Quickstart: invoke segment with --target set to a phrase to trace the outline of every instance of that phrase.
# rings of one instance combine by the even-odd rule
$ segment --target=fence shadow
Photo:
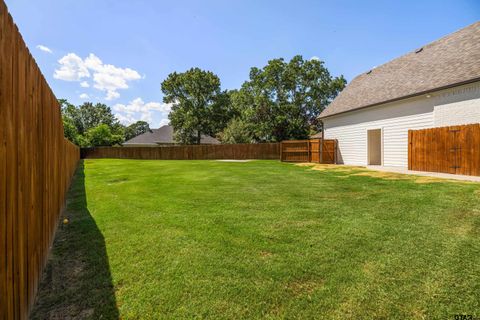
[[[67,319],[71,318],[78,319],[90,318],[97,319],[119,319],[119,314],[116,303],[104,238],[89,211],[87,205],[85,186],[84,163],[80,161],[67,198],[67,208],[64,214],[70,221],[66,224],[60,222],[49,259],[42,278],[34,307],[31,314],[31,319]]]

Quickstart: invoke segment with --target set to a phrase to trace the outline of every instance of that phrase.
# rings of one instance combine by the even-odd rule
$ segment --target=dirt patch
[[[313,170],[318,171],[329,171],[341,173],[343,174],[338,176],[341,178],[347,178],[353,176],[361,176],[377,178],[388,180],[410,180],[416,183],[420,184],[439,183],[446,182],[467,183],[471,183],[467,181],[452,180],[441,178],[426,176],[420,176],[409,174],[404,174],[392,172],[382,171],[370,170],[364,167],[356,166],[352,166],[328,164],[302,163],[298,163],[297,166],[305,167],[309,167]],[[480,196],[480,189],[478,193]]]
[[[412,177],[395,173],[379,171],[366,170],[366,171],[359,172],[357,173],[353,173],[352,176],[365,176],[384,179],[387,180],[410,180],[413,178]]]
[[[374,278],[377,276],[379,269],[378,265],[375,262],[371,261],[367,261],[363,264],[362,269],[363,273],[370,278]]]
[[[473,230],[473,229],[472,225],[467,223],[468,224],[462,224],[454,226],[450,226],[448,230],[449,233],[460,237],[464,237],[470,234]]]
[[[286,285],[286,288],[291,291],[294,295],[302,295],[307,294],[307,295],[311,294],[316,290],[324,286],[324,281],[322,280],[306,279],[298,279],[290,282]]]
[[[268,251],[260,251],[260,256],[262,259],[266,259],[271,257],[274,255],[270,252]]]
[[[121,183],[129,180],[128,178],[124,177],[120,177],[118,178],[112,179],[107,181],[108,185],[109,184]]]
[[[421,184],[438,183],[449,181],[453,181],[439,178],[423,176],[419,176],[415,178],[415,183]],[[456,180],[453,182],[462,183],[464,182],[462,181],[456,181]]]
[[[222,160],[217,160],[215,161],[224,162],[233,162],[242,163],[249,162],[252,160],[241,160],[229,159],[226,159]]]
[[[338,165],[332,164],[325,164],[305,163],[294,164],[297,166],[306,167],[311,167],[312,170],[319,171],[327,171],[344,172],[348,173],[353,172],[356,170],[360,170],[365,168],[361,167],[353,166]]]

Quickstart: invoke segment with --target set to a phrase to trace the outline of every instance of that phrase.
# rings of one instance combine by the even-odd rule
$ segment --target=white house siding
[[[474,84],[441,91],[430,95],[407,99],[374,107],[367,108],[330,117],[324,119],[325,129],[325,139],[338,139],[338,154],[337,158],[340,163],[352,165],[367,165],[367,130],[381,128],[383,135],[383,166],[408,167],[408,130],[422,129],[438,126],[456,125],[480,122],[480,83]]]
[[[325,119],[324,118],[325,130],[325,139],[338,139],[338,154],[337,158],[339,162],[351,165],[367,165],[367,130],[372,129],[382,129],[383,139],[383,165],[388,166],[408,166],[408,130],[425,128],[433,126],[433,103],[431,99],[415,99],[415,100],[393,103],[386,105],[351,112]]]
[[[480,84],[478,83],[463,86],[448,90],[435,95],[434,120],[435,127],[476,123],[480,123]]]

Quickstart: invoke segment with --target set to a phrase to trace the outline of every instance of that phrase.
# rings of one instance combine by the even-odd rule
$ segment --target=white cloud
[[[101,59],[92,53],[91,52],[87,58],[83,59],[73,53],[69,53],[58,61],[61,66],[55,70],[54,77],[57,79],[68,81],[80,81],[84,78],[90,78],[93,73],[93,87],[101,91],[106,92],[105,100],[112,100],[118,98],[120,95],[117,90],[130,88],[128,82],[141,79],[140,74],[135,70],[128,68],[120,68],[110,64],[104,64]],[[87,82],[83,81],[80,85],[86,88],[85,84],[89,86]]]
[[[128,115],[123,115],[119,113],[116,113],[115,115],[116,117],[122,124],[127,125],[131,124],[137,121],[132,115],[126,114]]]
[[[168,114],[171,110],[172,104],[163,103],[157,102],[150,102],[146,103],[139,97],[130,102],[128,105],[122,104],[117,104],[113,106],[113,110],[127,113],[144,112],[157,111]]]
[[[112,108],[116,113],[117,117],[121,122],[125,124],[129,124],[138,120],[146,121],[152,124],[154,113],[159,112],[163,117],[167,116],[171,110],[172,104],[163,103],[157,102],[151,102],[145,103],[140,97],[131,101],[127,104],[115,104]]]
[[[309,59],[311,60],[315,60],[320,61],[320,58],[317,56],[313,56]]]
[[[110,91],[107,91],[107,96],[106,94],[105,100],[110,100],[108,101],[116,99],[121,95],[116,91],[112,90],[108,90]]]
[[[89,99],[90,98],[88,94],[84,93],[83,93],[79,95],[80,99]]]
[[[46,46],[42,45],[37,45],[36,48],[44,52],[46,52],[51,54],[54,52],[51,49]]]
[[[86,88],[90,87],[89,83],[86,81],[84,81],[80,83],[80,86],[84,88]]]
[[[161,119],[159,123],[159,127],[161,127],[165,125],[168,125],[170,121],[168,118],[164,118],[162,119]]]
[[[60,68],[56,69],[54,73],[54,78],[57,79],[67,81],[79,81],[83,78],[90,77],[90,74],[82,59],[74,53],[69,53],[63,57],[59,60]]]

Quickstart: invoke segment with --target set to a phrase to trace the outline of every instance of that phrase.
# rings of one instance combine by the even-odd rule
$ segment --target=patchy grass
[[[102,159],[85,161],[85,168],[80,168],[70,194],[66,215],[71,223],[60,227],[34,312],[33,319],[87,318],[98,319],[168,319],[201,318],[250,319],[254,318],[395,319],[453,318],[453,314],[480,314],[480,184],[435,180],[435,183],[418,183],[419,177],[370,173],[366,169],[324,166],[300,166],[272,161],[254,161],[243,163],[208,161],[151,161]]]
[[[449,180],[436,177],[426,176],[410,175],[384,171],[371,170],[364,167],[358,166],[337,165],[329,164],[301,163],[296,163],[297,166],[305,167],[309,167],[313,170],[318,171],[332,171],[340,173],[343,173],[342,178],[345,178],[351,176],[365,176],[385,179],[390,180],[408,180],[413,181],[416,183],[443,183],[448,181],[458,183],[473,183],[469,181],[455,180],[451,179]]]

